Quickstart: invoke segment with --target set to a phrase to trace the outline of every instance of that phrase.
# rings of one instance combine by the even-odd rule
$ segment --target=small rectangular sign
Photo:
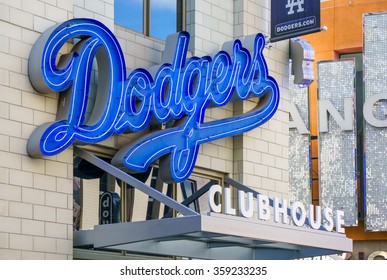
[[[320,0],[271,0],[271,42],[274,42],[287,39],[320,31]]]
[[[111,224],[113,221],[113,198],[111,193],[109,192],[104,192],[100,197],[100,224]]]

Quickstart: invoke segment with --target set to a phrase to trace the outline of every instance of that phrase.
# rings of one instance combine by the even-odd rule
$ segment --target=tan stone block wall
[[[72,199],[72,149],[60,156],[38,159],[31,158],[27,155],[26,148],[27,140],[34,129],[39,125],[55,119],[57,95],[41,95],[34,90],[30,84],[27,71],[29,54],[32,46],[41,33],[57,22],[62,22],[73,17],[73,0],[42,1],[32,0],[0,0],[0,39],[1,43],[0,56],[0,106],[2,110],[0,117],[0,233],[0,259],[72,259],[72,234],[68,234],[72,226],[72,204],[67,202]]]

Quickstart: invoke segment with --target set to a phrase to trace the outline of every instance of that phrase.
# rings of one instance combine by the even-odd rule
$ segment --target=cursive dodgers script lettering
[[[253,50],[252,54],[236,39],[228,52],[221,50],[212,58],[208,56],[187,58],[189,35],[186,31],[168,36],[163,57],[163,64],[155,70],[136,69],[126,76],[126,67],[123,54],[117,40],[108,28],[99,22],[91,19],[72,19],[43,33],[34,46],[30,55],[29,72],[31,82],[36,90],[43,93],[55,91],[60,92],[67,100],[66,110],[58,112],[57,121],[42,125],[35,130],[29,140],[27,150],[31,157],[56,155],[74,143],[95,143],[105,140],[113,134],[118,134],[129,131],[142,131],[152,122],[164,123],[172,119],[177,121],[173,127],[151,133],[128,144],[119,150],[112,160],[113,165],[136,172],[143,172],[158,158],[163,179],[167,182],[172,181],[180,182],[186,180],[193,170],[197,157],[200,144],[243,133],[261,125],[271,118],[276,111],[279,101],[279,90],[276,81],[268,75],[268,69],[262,53],[265,45],[265,38],[260,34],[246,39],[252,46]],[[252,97],[260,97],[260,101],[253,110],[243,115],[204,123],[205,110],[210,106],[222,106],[235,99],[245,100]],[[89,87],[94,57],[98,62],[98,87],[91,118],[86,122],[86,109],[89,101]],[[59,51],[65,43],[74,38],[80,38],[70,54],[63,55],[56,63]]]

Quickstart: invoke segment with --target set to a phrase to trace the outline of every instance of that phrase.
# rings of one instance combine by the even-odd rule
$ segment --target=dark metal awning
[[[89,161],[109,173],[141,190],[176,210],[180,216],[173,218],[101,225],[97,225],[91,230],[74,231],[74,247],[83,248],[91,247],[98,249],[167,256],[176,256],[203,259],[241,259],[246,260],[291,259],[334,254],[346,252],[352,252],[352,240],[342,234],[291,225],[227,215],[212,213],[203,216],[192,210],[182,203],[177,202],[118,169],[75,146],[74,150],[77,155]],[[228,182],[238,189],[254,192],[257,192],[243,185],[228,178]]]
[[[185,257],[203,259],[248,259],[252,260],[265,259],[289,259],[334,254],[352,251],[352,240],[347,238],[342,234],[335,233],[261,221],[210,213],[208,216],[201,215],[155,220],[104,225],[98,225],[92,230],[78,231],[74,233],[74,247],[81,247],[91,245],[96,249],[104,249],[120,251],[138,252],[138,253]]]

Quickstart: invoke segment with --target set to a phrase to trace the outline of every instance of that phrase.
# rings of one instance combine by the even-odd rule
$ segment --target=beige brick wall
[[[114,31],[114,0],[72,0],[73,4],[74,18],[93,18],[103,23],[112,31]]]
[[[114,0],[0,0],[0,259],[72,259],[72,203],[73,153],[72,148],[54,157],[31,159],[26,152],[26,143],[33,130],[39,125],[55,119],[57,102],[57,94],[41,95],[32,89],[28,77],[28,57],[32,46],[41,33],[54,24],[75,17],[85,17],[94,18],[103,22],[116,34],[124,53],[128,71],[141,67],[146,68],[160,63],[164,43],[156,39],[148,38],[138,33],[114,25]],[[288,96],[287,72],[288,48],[287,43],[275,43],[271,49],[264,49],[270,73],[278,82],[281,90],[281,101],[279,109],[274,118],[260,128],[236,137],[218,140],[201,146],[197,166],[227,174],[247,185],[276,197],[288,197],[288,116],[287,112]],[[220,50],[224,42],[259,32],[268,35],[269,30],[269,0],[189,0],[187,4],[187,29],[191,34],[190,50],[195,56],[213,55]],[[251,109],[254,103],[250,101],[207,110],[206,121],[226,118]],[[118,148],[139,134],[130,134],[121,136],[115,136],[101,143],[107,147]]]
[[[0,0],[0,105],[1,109],[0,120],[0,253],[0,259],[72,259],[72,202],[72,180],[72,150],[67,151],[63,154],[53,157],[41,159],[33,159],[28,156],[26,150],[26,143],[33,129],[42,124],[55,119],[57,95],[41,95],[34,91],[29,81],[27,70],[29,53],[34,43],[41,33],[57,22],[62,22],[73,17],[73,0],[40,1],[34,0]]]

